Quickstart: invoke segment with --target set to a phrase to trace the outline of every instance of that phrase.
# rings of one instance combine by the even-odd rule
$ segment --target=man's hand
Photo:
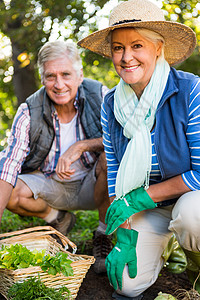
[[[74,174],[75,170],[74,169],[70,169],[71,165],[81,157],[82,153],[87,151],[92,152],[101,152],[104,150],[103,146],[103,142],[102,138],[98,138],[94,139],[87,139],[79,141],[75,143],[66,150],[60,157],[57,164],[56,169],[56,173],[58,177],[62,180],[66,179],[70,179],[71,175]]]
[[[126,263],[128,265],[129,273],[130,278],[135,278],[137,274],[137,264],[136,247],[138,235],[138,232],[134,230],[130,230],[122,228],[118,228],[117,231],[117,241],[116,245],[109,254],[106,259],[106,265],[108,277],[110,282],[115,290],[120,289],[122,289],[122,279],[123,271],[125,267]]]
[[[57,164],[56,169],[56,173],[59,178],[63,180],[64,179],[70,179],[71,175],[73,175],[75,171],[74,169],[70,169],[72,163],[73,163],[79,159],[84,151],[85,151],[84,145],[85,144],[80,141],[78,141],[68,148],[60,157]]]

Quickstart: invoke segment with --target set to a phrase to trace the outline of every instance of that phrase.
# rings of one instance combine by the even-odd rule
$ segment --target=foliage
[[[162,7],[165,11],[165,18],[170,21],[174,21],[182,23],[190,27],[198,33],[199,33],[198,25],[195,21],[199,16],[199,12],[197,6],[199,2],[198,0],[164,0],[163,3],[163,7]]]
[[[78,211],[74,212],[76,216],[76,223],[74,227],[70,233],[69,234],[69,238],[77,245],[78,251],[78,252],[82,253],[86,251],[87,247],[91,247],[90,242],[91,241],[93,236],[93,232],[97,229],[99,221],[98,212],[97,210],[93,211]]]
[[[45,221],[36,217],[22,217],[7,210],[5,210],[3,214],[2,220],[0,228],[0,233],[10,232],[14,231],[31,227],[40,226],[45,225],[46,223]]]
[[[119,77],[115,71],[111,60],[105,60],[104,58],[89,51],[86,51],[82,53],[83,61],[83,65],[84,75],[85,77],[98,80],[110,89],[114,87],[119,81]]]
[[[29,250],[25,247],[20,244],[16,244],[16,245],[5,246],[3,245],[0,251],[0,268],[4,268],[14,270],[24,268],[28,268],[29,266],[33,266],[34,262],[34,254]]]
[[[0,91],[0,100],[1,98],[0,105],[0,151],[2,151],[3,150],[5,146],[7,141],[7,137],[9,134],[13,119],[15,114],[15,110],[17,105],[16,97],[12,96],[12,98],[9,98],[7,93],[4,93]]]
[[[57,252],[55,256],[51,256],[50,254],[45,254],[46,250],[39,251],[37,250],[31,251],[25,246],[19,244],[11,245],[2,245],[2,248],[0,250],[0,268],[4,268],[8,269],[13,270],[35,266],[40,266],[42,270],[46,272],[51,275],[55,275],[58,273],[62,273],[65,277],[73,276],[73,270],[71,266],[72,261],[67,258],[68,254],[64,252]]]
[[[65,276],[67,277],[69,276],[73,276],[73,270],[70,264],[71,264],[72,261],[69,259],[67,259],[67,253],[61,252],[57,252],[55,256],[45,255],[42,260],[39,264],[40,265],[42,270],[52,275],[56,275],[57,273],[61,273]]]
[[[197,38],[197,46],[193,54],[185,61],[176,67],[177,69],[181,69],[181,70],[193,73],[200,76],[200,62],[199,58],[200,50],[200,27],[199,16],[200,12],[198,7],[197,4],[199,4],[199,0],[164,0],[162,9],[163,8],[165,12],[165,16],[167,20],[179,22],[184,24],[188,26],[194,30],[196,34]]]
[[[46,286],[45,285],[41,280],[34,277],[31,278],[22,282],[18,282],[12,285],[8,291],[8,296],[10,300],[40,300],[44,299],[49,300],[58,300],[56,299],[62,300],[69,299],[70,295],[70,291],[65,287],[60,288],[58,291],[53,288],[50,288]],[[68,294],[68,298],[62,294],[67,292]]]

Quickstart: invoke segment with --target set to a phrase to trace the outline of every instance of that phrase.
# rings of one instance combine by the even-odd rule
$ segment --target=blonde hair
[[[44,78],[44,66],[45,62],[56,59],[61,57],[65,57],[69,58],[73,65],[74,69],[77,73],[79,75],[82,68],[82,61],[78,50],[75,44],[71,42],[56,40],[58,41],[49,42],[45,43],[40,50],[38,54],[38,67],[42,82]]]

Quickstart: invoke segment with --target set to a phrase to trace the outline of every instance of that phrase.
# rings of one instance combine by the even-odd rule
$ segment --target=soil
[[[168,293],[176,297],[180,292],[180,290],[185,290],[189,291],[192,287],[188,280],[187,276],[185,272],[179,275],[170,273],[167,270],[163,269],[160,274],[157,280],[149,289],[144,292],[143,300],[154,300],[160,291],[164,293]],[[106,274],[102,275],[98,275],[93,271],[93,267],[91,267],[86,276],[80,288],[78,293],[77,300],[113,300],[112,295],[114,291],[110,285]],[[183,297],[179,298],[183,300]],[[192,297],[191,300],[195,300]]]

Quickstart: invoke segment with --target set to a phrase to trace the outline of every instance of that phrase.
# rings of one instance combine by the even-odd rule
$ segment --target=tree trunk
[[[14,69],[13,82],[15,94],[18,100],[18,105],[19,105],[25,101],[28,96],[29,96],[37,90],[37,86],[35,76],[35,72],[33,62],[28,65],[27,66],[22,68],[20,65],[21,65],[20,61],[17,59],[18,55],[22,52],[18,48],[17,42],[11,40],[12,48],[12,57]]]

